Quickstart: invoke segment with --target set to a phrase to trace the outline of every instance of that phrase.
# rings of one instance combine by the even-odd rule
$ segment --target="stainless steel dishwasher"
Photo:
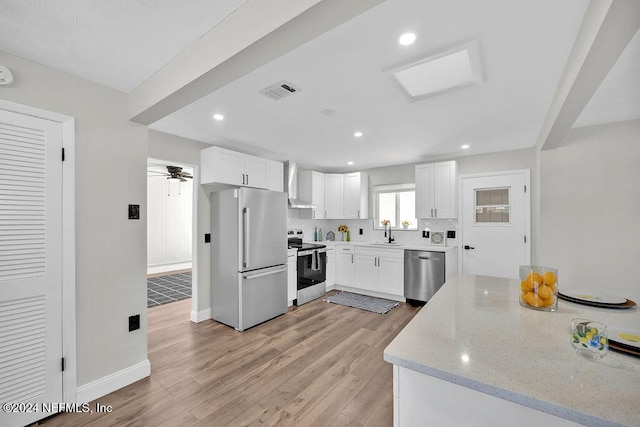
[[[405,250],[404,263],[404,295],[408,303],[416,305],[422,305],[430,299],[444,283],[445,279],[445,254],[441,252],[437,252],[413,250]]]

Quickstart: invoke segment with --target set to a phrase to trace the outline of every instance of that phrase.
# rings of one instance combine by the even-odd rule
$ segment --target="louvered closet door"
[[[0,402],[62,402],[62,375],[61,368],[62,346],[61,294],[62,230],[62,164],[61,159],[62,133],[60,124],[41,119],[0,110]],[[50,415],[46,413],[8,414],[0,409],[0,426],[21,426]]]

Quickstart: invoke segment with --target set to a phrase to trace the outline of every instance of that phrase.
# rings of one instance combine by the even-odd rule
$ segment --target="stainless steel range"
[[[297,297],[294,304],[299,306],[312,300],[323,296],[326,292],[326,246],[321,244],[304,243],[304,237],[301,230],[288,230],[288,244],[290,248],[297,248]]]

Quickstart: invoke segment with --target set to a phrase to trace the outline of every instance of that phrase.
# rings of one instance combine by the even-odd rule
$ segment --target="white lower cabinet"
[[[354,249],[352,245],[336,245],[335,250],[335,283],[339,285],[353,287],[354,285]]]
[[[336,281],[335,280],[335,250],[331,247],[327,247],[327,253],[326,251],[327,256],[326,271],[326,285],[327,289],[334,286]]]
[[[404,296],[404,251],[395,249],[381,249],[365,247],[356,247],[354,257],[354,270],[355,274],[354,287],[366,290],[385,293],[398,296]]]
[[[288,289],[287,296],[288,304],[290,307],[297,296],[297,253],[292,254],[288,254],[287,263],[287,283]]]
[[[354,255],[354,287],[373,291],[377,291],[376,269],[377,259],[375,256],[367,253],[363,253],[358,249]]]

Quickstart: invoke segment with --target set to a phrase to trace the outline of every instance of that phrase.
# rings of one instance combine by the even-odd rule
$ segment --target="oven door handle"
[[[249,274],[245,274],[244,273],[243,278],[249,280],[257,278],[275,274],[277,273],[286,272],[288,268],[284,267],[286,268],[282,268],[275,270],[271,270],[267,272],[260,273],[251,275]]]
[[[298,257],[302,256],[306,256],[311,255],[315,252],[322,253],[326,253],[328,249],[324,248],[320,248],[318,249],[311,249],[303,251],[298,252]]]

